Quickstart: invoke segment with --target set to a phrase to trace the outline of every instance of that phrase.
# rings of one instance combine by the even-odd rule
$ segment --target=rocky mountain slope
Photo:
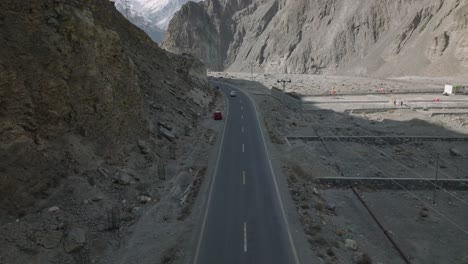
[[[305,73],[337,73],[384,76],[416,75],[451,76],[467,74],[468,65],[468,0],[442,0],[426,1],[422,0],[344,1],[326,0],[207,0],[200,3],[188,3],[173,18],[162,46],[169,51],[177,53],[191,53],[207,64],[214,70],[249,71],[251,66],[258,72]]]
[[[143,13],[137,12],[132,9],[130,5],[128,7],[120,0],[115,1],[115,5],[118,11],[127,18],[130,22],[138,27],[147,33],[150,38],[154,41],[158,43],[162,43],[166,31],[158,27],[154,22],[147,18]]]
[[[108,0],[23,0],[0,1],[0,119],[0,263],[71,263],[66,254],[82,246],[83,232],[72,229],[74,225],[84,226],[90,238],[104,228],[107,208],[127,206],[136,203],[138,195],[155,195],[147,189],[157,176],[157,164],[166,158],[168,149],[179,141],[187,124],[192,124],[193,114],[199,113],[213,101],[215,93],[207,81],[205,67],[193,57],[173,55],[161,49],[145,34],[126,20]],[[68,238],[76,247],[61,249],[57,245]],[[118,238],[107,237],[104,241],[114,241]]]
[[[156,26],[164,30],[167,30],[170,21],[175,13],[186,3],[190,1],[197,2],[201,0],[133,0],[132,3],[133,8],[139,12],[143,14],[148,18],[155,22]]]
[[[115,2],[118,9],[122,14],[127,15],[127,5],[129,12],[129,20],[134,24],[145,31],[155,41],[159,43],[162,42],[170,21],[175,13],[189,0],[133,0],[128,2],[128,6],[123,0],[116,0]],[[190,0],[195,2],[199,2],[201,0]]]

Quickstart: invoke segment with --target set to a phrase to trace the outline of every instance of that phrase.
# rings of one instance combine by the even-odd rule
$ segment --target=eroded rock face
[[[331,0],[265,0],[249,1],[227,0],[207,0],[198,4],[194,3],[187,4],[171,21],[163,46],[167,50],[178,53],[191,53],[209,65],[212,70],[249,71],[251,65],[258,72],[307,73],[341,73],[384,76],[393,75],[461,75],[465,73],[467,63],[466,54],[468,33],[468,2],[464,0],[411,1],[407,0],[359,1],[347,0],[341,1]]]
[[[224,70],[228,55],[227,51],[234,40],[234,36],[236,32],[234,17],[235,12],[245,8],[251,4],[253,0],[240,0],[236,1],[224,0],[210,0],[198,3],[190,2],[184,5],[180,11],[176,13],[171,21],[164,41],[162,47],[176,54],[189,53],[200,59],[212,69],[219,70]]]
[[[76,130],[89,137],[102,139],[104,144],[112,144],[123,136],[135,134],[143,127],[142,106],[140,84],[135,63],[121,47],[121,36],[116,32],[105,28],[93,14],[91,8],[97,8],[96,3],[89,8],[79,8],[65,4],[54,4],[50,1],[26,1],[25,5],[9,4],[2,0],[1,7],[4,24],[1,28],[0,72],[2,76],[1,90],[3,111],[1,144],[11,144],[22,140],[26,142],[35,138],[52,139],[67,130]],[[114,120],[108,120],[112,114]]]
[[[108,0],[28,0],[24,1],[6,0],[0,2],[0,206],[1,210],[12,211],[29,208],[40,198],[47,198],[63,179],[73,175],[80,175],[83,171],[95,169],[104,160],[113,164],[123,164],[131,146],[135,146],[139,138],[154,143],[157,133],[157,122],[169,120],[172,127],[182,129],[187,121],[177,111],[198,111],[209,104],[215,91],[210,87],[206,78],[206,68],[190,55],[178,56],[165,52],[142,31],[128,22]],[[205,100],[189,97],[195,91]],[[162,106],[159,110],[151,108],[151,104]]]

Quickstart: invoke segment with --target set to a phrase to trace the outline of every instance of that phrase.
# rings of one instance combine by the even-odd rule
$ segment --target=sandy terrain
[[[431,179],[435,177],[436,166],[439,161],[438,177],[448,179],[468,179],[468,142],[420,141],[395,142],[387,139],[372,141],[355,140],[351,142],[288,140],[290,136],[419,136],[468,137],[468,112],[461,107],[457,109],[420,108],[407,106],[381,111],[360,111],[360,105],[349,101],[361,100],[366,104],[366,91],[372,93],[382,82],[387,88],[406,92],[425,87],[436,88],[446,81],[415,78],[405,78],[397,80],[382,80],[348,77],[309,76],[308,82],[304,81],[301,88],[292,84],[288,90],[308,96],[325,92],[316,88],[328,84],[332,87],[338,85],[334,80],[341,80],[342,90],[356,92],[348,96],[340,95],[339,100],[345,101],[326,105],[321,101],[338,100],[331,97],[307,97],[311,103],[302,111],[293,111],[271,96],[266,85],[273,84],[278,76],[265,77],[259,82],[250,82],[249,74],[222,74],[222,80],[241,85],[252,94],[260,108],[273,145],[275,161],[280,163],[287,180],[294,201],[312,250],[326,263],[405,263],[402,257],[369,213],[372,212],[402,252],[411,263],[467,263],[468,229],[468,192],[460,190],[437,189],[434,203],[434,188],[412,188],[396,186],[373,188],[357,186],[355,195],[351,189],[319,184],[317,179],[325,177],[404,178]],[[436,94],[418,93],[406,93],[407,99],[416,101],[429,99]],[[387,100],[392,95],[369,95],[378,97],[368,101]],[[467,96],[449,96],[451,100],[467,100]],[[369,211],[358,198],[359,195],[367,205]],[[346,111],[351,106],[354,112]],[[217,72],[212,76],[221,77]]]
[[[313,95],[328,95],[332,89],[336,89],[338,95],[343,94],[360,94],[379,93],[378,90],[383,88],[388,93],[406,93],[410,92],[417,93],[428,92],[441,94],[445,84],[451,84],[468,85],[468,78],[440,78],[418,77],[403,77],[384,79],[349,76],[308,75],[304,74],[280,74],[238,73],[223,73],[213,72],[209,74],[214,77],[232,78],[247,81],[251,81],[253,76],[254,81],[260,83],[264,86],[270,88],[274,86],[282,89],[282,85],[277,83],[277,80],[291,80],[290,84],[286,85],[286,92],[295,92],[304,96]]]

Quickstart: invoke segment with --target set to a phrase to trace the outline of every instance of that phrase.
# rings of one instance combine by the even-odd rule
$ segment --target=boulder
[[[334,213],[335,213],[336,205],[337,204],[331,203],[327,203],[326,205],[326,209]]]
[[[59,211],[61,209],[57,206],[53,206],[49,208],[48,211],[49,212],[54,213]]]
[[[92,199],[92,201],[97,202],[102,200],[103,198],[104,200],[104,195],[100,193],[96,194]]]
[[[352,251],[356,251],[358,249],[358,245],[356,241],[351,239],[345,239],[345,247],[354,250]]]
[[[43,247],[47,249],[53,249],[58,247],[59,246],[63,236],[63,233],[60,231],[51,231],[51,232],[44,234],[38,234],[36,240],[38,245]]]
[[[140,203],[145,204],[151,202],[151,198],[147,196],[143,195],[139,195],[141,196],[138,196],[138,201],[139,199]]]
[[[50,18],[47,20],[47,24],[55,26],[59,26],[59,22],[54,18]]]
[[[142,140],[138,140],[137,144],[139,148],[141,153],[144,154],[149,154],[151,153],[151,149],[149,145],[146,142]]]
[[[172,131],[173,128],[164,122],[159,121],[158,124],[158,126],[165,128],[171,131]]]
[[[121,185],[128,185],[130,184],[132,179],[131,178],[129,175],[122,173],[118,173],[116,178],[116,182]]]
[[[85,231],[81,228],[72,228],[65,237],[64,242],[64,248],[67,253],[70,253],[75,251],[83,247],[86,243],[86,238]]]
[[[159,130],[159,134],[167,139],[171,141],[175,140],[176,136],[172,132],[167,129],[163,127],[160,127]]]
[[[458,157],[464,156],[463,155],[458,149],[454,148],[451,148],[449,149],[450,155]]]
[[[312,191],[314,195],[319,195],[319,194],[318,190],[314,187],[313,186],[313,191]]]

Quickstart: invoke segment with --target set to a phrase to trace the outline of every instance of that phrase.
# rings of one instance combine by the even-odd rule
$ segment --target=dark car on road
[[[220,111],[215,111],[214,114],[214,120],[221,120],[223,119],[222,112]]]

